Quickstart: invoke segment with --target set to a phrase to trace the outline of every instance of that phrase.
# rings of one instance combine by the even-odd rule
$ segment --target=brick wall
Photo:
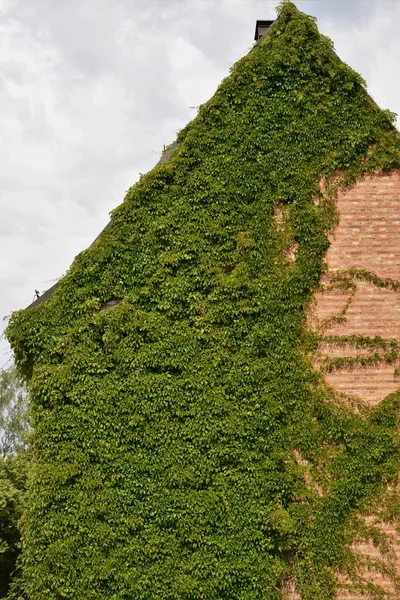
[[[332,276],[339,271],[351,269],[368,270],[382,279],[400,280],[400,172],[396,171],[388,175],[370,177],[339,196],[337,202],[340,215],[339,225],[332,236],[331,245],[326,258],[329,271],[323,282],[326,287],[332,282]],[[312,326],[317,327],[327,336],[345,336],[356,334],[372,337],[377,335],[387,339],[394,338],[400,342],[400,291],[380,287],[368,281],[351,278],[355,286],[351,289],[336,288],[319,292],[310,315]],[[378,403],[389,393],[400,387],[400,380],[394,377],[396,365],[383,362],[364,368],[349,368],[326,374],[326,381],[339,392],[360,398],[372,404]],[[327,344],[321,344],[319,362],[331,357],[368,355],[372,350]],[[397,568],[400,576],[400,538],[389,524],[382,523],[381,527],[396,538],[395,547]],[[370,572],[368,576],[376,583],[382,584],[388,592],[393,591],[393,598],[399,597],[379,574]],[[360,551],[370,556],[380,554],[371,544],[358,547]],[[343,317],[341,323],[330,318],[335,315]],[[341,598],[351,599],[356,596],[344,593]]]

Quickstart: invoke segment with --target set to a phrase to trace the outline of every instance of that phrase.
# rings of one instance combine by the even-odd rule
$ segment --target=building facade
[[[69,272],[41,301],[13,315],[7,331],[20,371],[29,379],[34,430],[30,501],[24,521],[23,575],[29,600],[89,599],[98,600],[238,600],[348,598],[383,593],[396,599],[398,572],[396,528],[399,522],[397,481],[400,467],[398,367],[399,321],[400,140],[391,112],[380,110],[368,95],[363,80],[338,58],[330,41],[320,34],[313,19],[299,12],[291,2],[282,2],[275,23],[262,22],[253,50],[238,62],[210,100],[180,134],[168,157],[131,188],[99,239],[76,258]]]

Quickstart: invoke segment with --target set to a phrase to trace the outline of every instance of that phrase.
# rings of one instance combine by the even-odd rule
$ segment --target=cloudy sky
[[[274,19],[276,2],[272,0],[0,0],[0,282],[1,288],[0,317],[28,305],[33,299],[35,289],[43,292],[65,273],[76,254],[90,244],[108,221],[108,212],[123,200],[126,190],[158,161],[163,145],[171,143],[180,129],[195,116],[197,107],[211,96],[234,62],[252,47],[256,19]],[[333,39],[338,55],[366,79],[371,94],[381,107],[400,113],[400,0],[297,0],[298,9],[318,17],[319,30]],[[11,358],[6,341],[0,341],[0,367]]]

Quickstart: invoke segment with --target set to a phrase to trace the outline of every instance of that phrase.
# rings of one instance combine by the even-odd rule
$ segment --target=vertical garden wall
[[[338,221],[334,200],[338,186],[347,187],[365,175],[400,167],[400,141],[390,112],[380,110],[368,96],[363,80],[337,57],[330,41],[319,33],[314,19],[299,12],[291,2],[283,2],[267,37],[237,63],[211,99],[179,135],[177,146],[169,160],[141,178],[113,213],[111,225],[94,245],[80,254],[46,303],[14,314],[7,331],[20,370],[29,381],[34,425],[30,504],[24,519],[23,564],[26,594],[30,600],[267,600],[282,599],[291,580],[306,600],[336,597],[338,571],[346,572],[361,587],[351,544],[359,535],[369,536],[359,515],[385,496],[388,515],[397,498],[384,492],[397,479],[400,463],[400,449],[397,433],[400,396],[396,391],[374,408],[339,402],[312,363],[319,337],[308,329],[306,314],[323,273],[329,233]]]

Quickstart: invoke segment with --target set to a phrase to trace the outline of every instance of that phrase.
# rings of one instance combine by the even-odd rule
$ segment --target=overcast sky
[[[211,97],[233,63],[249,50],[253,43],[255,20],[274,18],[276,2],[271,0],[0,0],[0,280],[1,284],[0,317],[26,306],[33,300],[34,290],[44,291],[66,272],[76,254],[87,247],[107,223],[109,211],[122,202],[127,189],[157,162],[163,147],[175,139],[177,131],[196,115],[196,107]],[[363,76],[371,94],[381,107],[400,113],[400,0],[297,0],[298,9],[317,17],[320,31],[332,38],[339,56]],[[0,366],[9,360],[10,352],[4,340],[0,344]]]

